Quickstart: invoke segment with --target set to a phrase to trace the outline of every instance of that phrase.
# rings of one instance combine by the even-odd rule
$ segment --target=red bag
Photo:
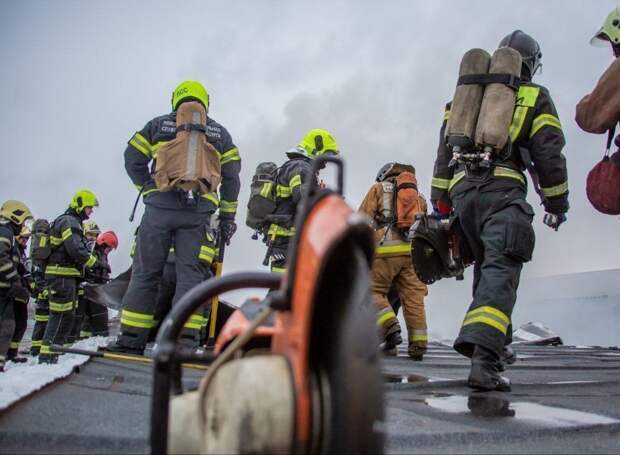
[[[594,208],[603,213],[613,215],[620,215],[620,168],[617,164],[620,157],[620,151],[616,151],[610,160],[609,152],[615,130],[615,126],[609,133],[607,147],[606,151],[603,158],[588,174],[586,185],[586,191],[588,199]]]
[[[395,209],[395,226],[402,230],[408,230],[413,224],[415,220],[415,216],[419,213],[423,212],[422,206],[417,188],[417,180],[414,174],[410,172],[401,172],[395,179],[395,187],[394,189],[395,201],[394,205]]]

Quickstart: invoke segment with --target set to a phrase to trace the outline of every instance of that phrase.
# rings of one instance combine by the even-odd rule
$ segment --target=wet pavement
[[[433,345],[422,362],[413,362],[402,348],[399,357],[384,358],[382,365],[385,381],[386,411],[386,453],[620,453],[620,350],[604,348],[581,348],[558,346],[514,346],[519,360],[504,373],[513,381],[513,392],[472,392],[465,384],[470,363],[447,346]],[[70,377],[19,403],[0,416],[0,453],[148,453],[148,443],[151,379],[151,366],[96,359],[84,365]],[[194,388],[202,373],[189,369],[185,383],[187,389]]]

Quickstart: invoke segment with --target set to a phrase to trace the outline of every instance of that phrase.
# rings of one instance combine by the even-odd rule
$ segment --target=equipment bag
[[[410,172],[402,172],[395,177],[394,186],[394,226],[401,230],[408,230],[414,223],[417,214],[423,212],[421,200],[417,187],[417,180],[414,174]]]
[[[609,156],[612,141],[615,131],[615,126],[608,133],[607,147],[602,160],[594,166],[587,176],[586,189],[587,196],[593,207],[603,214],[620,215],[620,167],[614,163],[619,157],[620,151],[616,151],[612,157]]]
[[[262,162],[257,166],[250,188],[250,195],[247,206],[246,225],[253,229],[260,229],[264,227],[269,220],[269,215],[273,214],[276,208],[276,189],[278,170],[278,166],[272,162]]]
[[[49,222],[45,219],[38,219],[33,222],[32,229],[32,237],[30,245],[30,256],[33,262],[37,265],[41,265],[48,259],[51,254],[51,246],[50,239],[51,227]]]
[[[176,120],[177,125],[176,138],[163,145],[157,153],[154,179],[157,187],[161,191],[169,191],[173,189],[179,189],[185,191],[195,191],[202,194],[215,191],[220,184],[221,176],[221,168],[219,154],[212,144],[208,142],[206,132],[207,117],[206,110],[203,105],[197,102],[185,102],[180,105],[177,111]]]

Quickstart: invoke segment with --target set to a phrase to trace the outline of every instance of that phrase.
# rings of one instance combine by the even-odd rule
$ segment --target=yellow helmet
[[[209,94],[202,84],[196,81],[188,80],[180,83],[173,91],[171,101],[173,110],[176,110],[180,103],[189,99],[196,100],[203,104],[205,108],[208,112],[209,102]]]
[[[98,207],[99,205],[97,198],[93,192],[87,189],[81,189],[76,192],[71,201],[69,207],[76,210],[76,212],[81,213],[85,207]]]
[[[93,220],[87,220],[82,223],[83,227],[84,234],[97,234],[97,235],[102,232],[101,231],[99,227],[95,221]]]
[[[19,201],[15,200],[7,200],[0,209],[0,215],[6,219],[18,225],[22,225],[28,220],[34,218],[29,208],[23,203]]]
[[[334,137],[327,131],[323,129],[313,129],[306,133],[301,142],[299,143],[298,148],[303,149],[306,155],[312,158],[328,153],[335,155],[339,155],[339,147]]]
[[[614,45],[620,45],[620,8],[616,8],[608,15],[603,25],[594,36],[591,41],[592,44],[597,44],[597,42],[610,42]]]

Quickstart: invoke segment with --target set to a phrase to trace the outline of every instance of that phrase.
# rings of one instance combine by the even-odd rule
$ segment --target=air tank
[[[480,84],[457,85],[454,96],[446,129],[446,141],[455,153],[463,149],[470,149],[474,144],[474,136],[479,113],[485,87]],[[491,57],[487,51],[475,48],[465,53],[460,64],[459,77],[466,75],[479,74],[488,74]]]
[[[476,145],[487,153],[502,150],[506,144],[515,106],[516,91],[504,83],[491,83],[485,88],[477,124],[475,136]],[[489,74],[513,74],[516,78],[520,77],[522,60],[519,52],[509,47],[502,47],[495,51],[490,63]]]

